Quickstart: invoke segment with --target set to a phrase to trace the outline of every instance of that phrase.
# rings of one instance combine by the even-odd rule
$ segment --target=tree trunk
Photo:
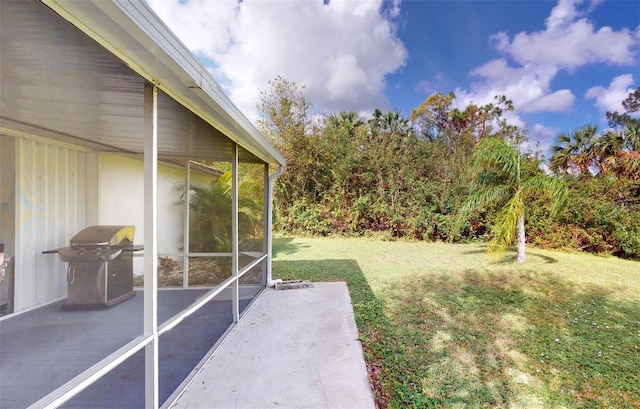
[[[526,239],[525,234],[525,226],[524,211],[518,216],[518,240],[517,238],[518,246],[518,252],[517,263],[526,263],[525,247],[525,243]]]

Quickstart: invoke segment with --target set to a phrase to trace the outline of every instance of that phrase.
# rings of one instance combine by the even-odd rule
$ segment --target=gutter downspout
[[[267,265],[267,287],[274,287],[276,283],[280,283],[283,281],[280,279],[273,280],[272,275],[272,238],[273,234],[272,230],[273,214],[273,183],[276,178],[282,175],[284,171],[285,167],[283,165],[279,165],[279,170],[275,173],[269,176],[268,181],[269,196],[268,205],[268,226],[269,226],[267,234],[268,234],[268,240],[267,244],[268,248]]]

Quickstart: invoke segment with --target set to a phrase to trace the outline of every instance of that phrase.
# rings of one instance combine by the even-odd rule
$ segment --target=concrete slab
[[[371,390],[348,291],[345,283],[314,283],[313,287],[276,291],[269,288],[258,298],[250,310],[214,354],[172,408],[240,408],[244,409],[283,408],[342,408],[376,408]]]

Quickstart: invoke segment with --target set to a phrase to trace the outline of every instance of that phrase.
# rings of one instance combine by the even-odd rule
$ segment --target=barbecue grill
[[[63,309],[104,309],[135,296],[133,285],[133,251],[142,250],[142,246],[133,246],[135,226],[101,225],[88,227],[80,231],[72,238],[68,247],[45,251],[42,253],[57,253],[62,261],[68,263],[67,275],[68,289],[68,297]]]

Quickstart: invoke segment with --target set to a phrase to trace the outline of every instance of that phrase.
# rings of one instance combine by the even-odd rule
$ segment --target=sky
[[[146,0],[149,5],[211,72],[233,102],[254,122],[259,116],[257,108],[261,91],[270,91],[269,81],[278,76],[295,83],[302,91],[313,112],[326,115],[348,109],[368,117],[374,109],[401,111],[406,117],[431,94],[454,92],[459,106],[491,103],[495,95],[504,95],[514,102],[515,110],[508,115],[508,122],[527,130],[530,148],[546,154],[558,135],[586,124],[597,124],[602,130],[607,128],[606,111],[623,112],[621,101],[632,91],[640,86],[640,1],[628,0],[252,0]]]

